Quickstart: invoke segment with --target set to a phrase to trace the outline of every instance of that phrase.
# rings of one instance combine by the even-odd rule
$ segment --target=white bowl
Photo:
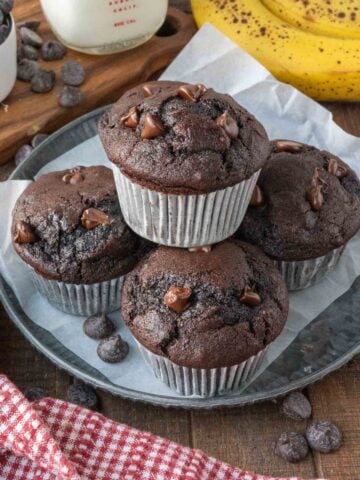
[[[7,38],[4,43],[0,44],[0,102],[4,100],[8,96],[14,85],[16,80],[17,66],[16,36],[16,29],[14,20],[12,16],[10,16],[11,22],[11,29],[9,34]]]

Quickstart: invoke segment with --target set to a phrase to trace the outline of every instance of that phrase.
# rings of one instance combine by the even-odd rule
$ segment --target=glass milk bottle
[[[164,21],[166,15],[168,0],[40,0],[45,15],[52,29],[61,42],[72,49],[91,54],[108,54],[122,51],[133,48],[147,41],[160,27]]]

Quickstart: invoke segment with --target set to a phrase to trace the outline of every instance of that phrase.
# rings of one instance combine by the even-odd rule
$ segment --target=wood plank
[[[19,145],[26,143],[39,131],[49,133],[75,118],[98,107],[117,100],[123,91],[133,85],[152,77],[165,68],[190,39],[196,30],[192,17],[171,6],[168,11],[167,22],[172,26],[175,33],[168,36],[160,36],[156,35],[149,41],[135,49],[114,55],[100,56],[91,56],[68,50],[65,60],[79,60],[85,68],[87,77],[85,83],[81,87],[86,99],[79,105],[68,109],[59,106],[57,102],[58,95],[62,88],[62,83],[59,79],[59,73],[63,61],[49,62],[41,62],[45,68],[54,70],[57,75],[57,83],[53,91],[45,94],[35,94],[31,92],[29,83],[17,81],[13,90],[9,96],[3,103],[7,105],[7,109],[0,108],[0,164],[7,162],[14,154]],[[39,19],[42,23],[39,32],[44,39],[55,38],[42,14],[38,0],[28,0],[21,2],[17,2],[14,11],[14,15],[17,21],[28,19]]]
[[[344,435],[344,442],[340,450],[332,454],[326,454],[314,453],[314,457],[317,476],[334,480],[354,480],[360,478],[360,411],[359,407],[360,389],[360,357],[359,357],[337,372],[324,379],[321,383],[308,387],[309,397],[313,406],[313,415],[316,420],[330,420],[335,422],[340,428]]]

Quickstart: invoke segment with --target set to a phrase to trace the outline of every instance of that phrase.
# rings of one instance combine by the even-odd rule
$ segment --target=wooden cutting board
[[[53,69],[57,75],[57,84],[53,91],[45,94],[34,94],[30,89],[30,84],[18,81],[10,95],[0,106],[0,164],[4,164],[12,158],[19,146],[28,142],[37,132],[50,133],[77,117],[98,107],[116,101],[123,91],[136,84],[158,76],[192,37],[196,30],[192,17],[170,6],[165,23],[157,35],[145,44],[127,52],[106,56],[92,56],[68,50],[64,61],[48,62],[39,61],[48,69]],[[62,88],[62,84],[59,73],[62,62],[69,59],[79,60],[86,70],[86,82],[80,87],[86,97],[81,104],[76,107],[67,109],[59,106],[57,102],[58,95]],[[41,11],[38,0],[24,0],[18,3],[13,13],[17,22],[26,19],[36,19],[42,21],[39,33],[43,39],[54,39],[53,34]]]

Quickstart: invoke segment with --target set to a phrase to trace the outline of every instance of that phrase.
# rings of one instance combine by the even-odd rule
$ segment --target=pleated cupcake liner
[[[141,186],[124,175],[117,166],[112,165],[121,208],[126,223],[139,235],[153,242],[169,246],[189,248],[217,243],[233,235],[240,225],[243,219],[251,198],[252,193],[261,170],[256,171],[250,178],[231,187],[206,194],[192,195],[178,195],[161,193]]]
[[[136,341],[139,349],[146,363],[152,368],[154,375],[169,387],[180,395],[189,397],[194,396],[208,398],[228,393],[236,392],[240,387],[245,385],[254,375],[261,365],[268,347],[262,350],[257,354],[239,364],[229,367],[206,369],[191,368],[180,366],[171,361],[167,358],[154,354]]]
[[[281,273],[286,283],[288,290],[292,291],[304,289],[309,287],[320,281],[324,276],[335,268],[344,250],[345,246],[342,246],[331,251],[327,255],[302,261],[282,261],[274,260],[274,263]]]
[[[101,282],[92,284],[71,284],[47,279],[36,273],[34,269],[30,268],[34,284],[41,295],[53,306],[59,310],[69,314],[83,316],[90,316],[99,313],[109,313],[119,309],[121,302],[121,293],[124,276]]]

